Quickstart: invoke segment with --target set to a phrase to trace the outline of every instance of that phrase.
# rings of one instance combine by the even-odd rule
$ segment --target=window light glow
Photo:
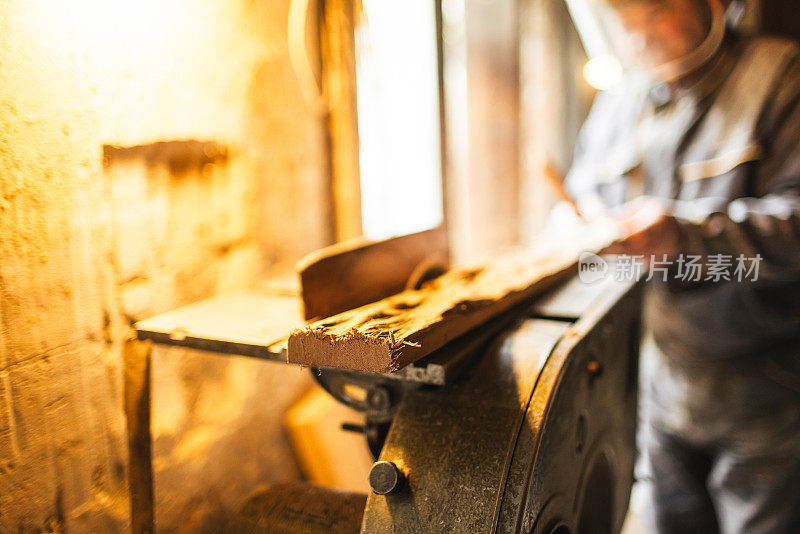
[[[356,36],[358,117],[363,227],[365,236],[379,238],[411,233],[438,226],[442,220],[442,200],[437,55],[434,3],[426,0],[415,0],[407,2],[387,2],[383,0],[363,0],[364,16]]]
[[[623,70],[618,60],[612,56],[607,55],[593,58],[586,63],[583,69],[583,74],[586,81],[594,88],[600,90],[606,90],[615,86],[621,79],[623,75]]]

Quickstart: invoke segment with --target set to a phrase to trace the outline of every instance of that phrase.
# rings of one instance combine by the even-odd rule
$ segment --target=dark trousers
[[[800,534],[800,394],[773,381],[766,373],[743,366],[685,370],[677,369],[652,345],[642,352],[643,377],[642,382],[641,423],[639,436],[641,457],[638,474],[647,487],[653,524],[659,534],[715,534]]]

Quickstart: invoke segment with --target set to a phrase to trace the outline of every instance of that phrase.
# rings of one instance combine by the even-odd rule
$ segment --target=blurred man
[[[726,19],[727,2],[720,0],[582,0],[629,75],[616,88],[600,93],[580,136],[574,163],[565,184],[587,214],[601,208],[617,215],[625,234],[612,251],[648,261],[651,267],[645,310],[649,340],[642,353],[641,453],[646,472],[638,474],[650,483],[655,526],[664,533],[800,533],[800,49],[786,40],[741,36]]]

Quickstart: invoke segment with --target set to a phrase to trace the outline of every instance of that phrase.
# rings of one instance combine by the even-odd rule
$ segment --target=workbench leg
[[[131,531],[135,534],[151,534],[154,530],[154,505],[152,461],[151,416],[151,377],[152,345],[148,342],[142,342],[132,338],[125,341],[123,350],[124,368],[124,394],[129,456],[129,468],[128,472],[131,503]]]

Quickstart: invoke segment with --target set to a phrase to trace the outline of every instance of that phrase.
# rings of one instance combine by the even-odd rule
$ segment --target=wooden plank
[[[310,254],[297,263],[296,269],[300,277],[305,319],[327,317],[377,301],[404,290],[408,281],[419,267],[438,265],[446,268],[448,252],[447,238],[443,227],[377,242],[362,238],[331,246]]]
[[[566,235],[540,242],[534,249],[502,255],[482,265],[454,269],[416,290],[408,290],[380,301],[315,322],[293,331],[288,340],[287,362],[311,366],[344,368],[372,372],[391,372],[419,360],[452,340],[522,302],[538,295],[575,274],[579,256],[583,251],[603,249],[614,240],[615,230],[611,224],[596,223],[590,228],[583,228],[574,235]]]
[[[349,491],[366,493],[370,490],[368,475],[374,460],[365,442],[364,434],[342,431],[341,423],[357,423],[363,421],[363,414],[339,402],[320,387],[315,387],[307,393],[287,411],[284,420],[285,427],[292,444],[292,449],[307,481],[320,486]]]

